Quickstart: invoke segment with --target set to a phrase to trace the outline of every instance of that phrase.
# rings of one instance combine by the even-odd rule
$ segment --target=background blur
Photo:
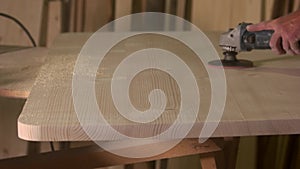
[[[33,36],[35,40],[40,46],[50,45],[55,37],[61,32],[93,32],[97,30],[102,26],[110,21],[128,14],[140,12],[163,12],[173,14],[186,19],[190,21],[204,31],[225,31],[230,27],[235,27],[240,21],[256,23],[263,20],[268,20],[286,14],[299,8],[300,0],[0,0],[0,12],[6,13],[20,20]],[[31,45],[23,31],[11,21],[4,18],[0,18],[0,44],[19,45]]]

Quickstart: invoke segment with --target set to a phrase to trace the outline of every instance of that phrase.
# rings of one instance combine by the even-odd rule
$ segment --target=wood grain
[[[83,27],[83,32],[94,32],[101,28],[103,26],[111,21],[112,21],[113,17],[113,5],[112,7],[113,1],[111,0],[100,0],[102,1],[96,0],[85,0],[83,8],[84,8],[84,22],[82,23]]]
[[[186,6],[186,0],[177,0],[177,4],[176,15],[180,17],[185,18],[185,16],[186,10],[185,12]]]
[[[264,1],[263,15],[264,15],[262,19],[263,20],[268,20],[272,19],[272,15],[274,8],[274,4],[275,0],[264,0],[263,3]]]
[[[62,29],[62,2],[58,1],[50,1],[48,5],[48,20],[47,27],[46,46],[49,47],[51,46],[55,38],[61,33]]]
[[[47,48],[25,48],[25,49],[12,52],[8,52],[6,53],[0,54],[0,95],[3,96],[8,97],[27,98],[29,94],[37,76],[40,68],[44,62],[47,54]]]
[[[298,88],[300,84],[300,58],[296,56],[276,56],[269,51],[254,51],[247,53],[241,53],[238,57],[254,61],[255,68],[237,70],[229,69],[225,70],[227,81],[227,99],[224,113],[218,127],[212,137],[245,136],[289,134],[300,134],[300,104]],[[74,65],[81,47],[91,34],[63,34],[58,39],[49,53],[49,60],[42,68],[31,93],[18,120],[18,131],[19,137],[26,140],[43,141],[69,141],[90,140],[82,129],[78,121],[73,107],[71,83]],[[201,67],[201,62],[195,60],[194,56],[177,42],[172,41],[157,43],[142,43],[142,40],[150,42],[159,38],[151,36],[140,37],[140,39],[131,39],[117,45],[103,62],[110,63],[98,70],[96,84],[96,95],[104,116],[112,126],[123,134],[141,137],[155,135],[167,129],[169,125],[173,123],[178,109],[178,93],[171,78],[159,72],[146,72],[136,77],[137,81],[132,83],[132,100],[133,104],[141,109],[147,109],[147,92],[134,92],[138,91],[148,91],[157,85],[166,91],[168,98],[167,110],[159,119],[148,125],[142,125],[131,122],[119,115],[115,108],[111,103],[109,84],[115,66],[119,63],[120,59],[132,51],[146,47],[159,45],[181,56],[195,74],[201,92],[201,106],[196,123],[188,135],[191,138],[198,137],[205,120],[210,102],[210,84],[205,71]],[[213,43],[217,44],[219,33],[207,33]],[[106,132],[108,126],[103,125],[100,131]],[[147,78],[150,83],[144,83]],[[103,136],[103,140],[110,139]]]
[[[120,18],[120,17],[128,15],[132,13],[132,0],[117,0],[115,1],[114,12],[114,19]]]
[[[204,157],[200,159],[201,164],[202,168],[203,169],[217,169],[216,164],[215,158],[213,157]]]
[[[210,31],[224,31],[231,27],[235,27],[238,23],[242,22],[246,22],[255,23],[261,20],[261,0],[252,1],[254,0],[246,0],[242,1],[236,0],[225,0],[221,1],[217,0],[209,0],[211,1],[203,0],[193,0],[192,9],[192,23],[199,27],[201,30]]]

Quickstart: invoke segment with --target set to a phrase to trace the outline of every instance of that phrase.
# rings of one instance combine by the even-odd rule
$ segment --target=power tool
[[[221,34],[219,42],[219,46],[224,50],[223,54],[225,58],[220,61],[221,60],[211,61],[209,63],[210,65],[217,66],[222,66],[226,68],[243,68],[252,67],[253,65],[254,64],[250,61],[246,60],[240,60],[236,57],[239,52],[250,51],[254,49],[270,49],[269,43],[272,35],[275,32],[272,30],[266,30],[254,32],[251,32],[247,31],[246,27],[252,23],[244,23],[244,22],[239,24],[236,28],[231,28],[226,32]]]

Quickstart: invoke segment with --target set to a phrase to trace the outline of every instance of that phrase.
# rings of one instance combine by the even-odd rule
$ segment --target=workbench
[[[225,69],[227,84],[227,95],[224,113],[218,126],[213,134],[212,138],[270,135],[295,134],[300,134],[300,92],[297,92],[300,85],[300,56],[277,56],[269,51],[256,51],[248,53],[242,53],[238,57],[253,61],[256,67],[244,69]],[[72,97],[72,79],[75,62],[82,46],[91,34],[84,33],[76,34],[69,33],[60,35],[49,52],[46,63],[42,67],[18,121],[18,136],[24,140],[41,142],[46,141],[67,142],[80,141],[87,141],[91,140],[82,128],[77,118],[74,108]],[[162,115],[158,120],[149,125],[137,124],[118,115],[116,109],[111,105],[112,99],[108,95],[107,81],[112,78],[113,68],[117,63],[117,59],[108,59],[106,66],[98,70],[95,90],[98,101],[103,108],[104,116],[114,128],[126,135],[137,137],[142,137],[155,135],[165,130],[176,118],[176,111],[180,107],[176,85],[168,75],[154,71],[146,72],[138,77],[136,82],[131,83],[132,104],[143,110],[150,106],[147,100],[148,93],[140,91],[148,91],[155,87],[149,79],[154,78],[154,82],[164,89],[170,98],[167,107],[166,115]],[[209,80],[205,71],[194,72],[198,83],[203,84],[198,89],[203,92],[201,96],[202,108],[199,112],[197,119],[187,138],[198,138],[200,130],[204,125],[210,100],[209,93]],[[140,43],[135,44],[129,41],[125,42],[112,51],[116,58],[140,45]],[[216,47],[221,57],[221,52],[217,46],[218,33],[206,33]],[[199,68],[199,61],[185,59],[193,71]],[[186,52],[179,47],[173,44],[162,44],[175,52]],[[108,126],[102,125],[101,130],[105,132]],[[103,137],[103,141],[116,141]],[[139,40],[150,38],[146,36]]]
[[[29,95],[32,87],[39,72],[40,67],[43,65],[47,54],[47,49],[44,47],[36,47],[36,48],[21,46],[5,46],[1,45],[0,48],[0,77],[1,75],[0,82],[0,96],[6,97],[17,98],[21,98],[26,99]]]
[[[216,131],[213,133],[213,137],[245,136],[264,135],[293,134],[299,134],[300,124],[300,98],[300,93],[297,92],[300,85],[300,59],[296,56],[276,56],[269,51],[258,51],[249,53],[239,54],[241,58],[254,61],[255,67],[247,69],[225,69],[227,81],[227,98],[226,105],[223,116]],[[26,140],[37,141],[77,141],[89,140],[85,133],[81,128],[76,116],[72,100],[72,74],[77,55],[80,51],[81,47],[91,34],[63,34],[57,41],[55,47],[52,48],[48,56],[48,61],[42,68],[22,113],[18,121],[19,137]],[[196,124],[188,136],[192,138],[199,136],[199,127],[204,120],[207,112],[199,115]],[[103,68],[104,72],[100,72],[102,79],[111,78],[113,71],[108,67]],[[131,123],[121,118],[117,118],[113,116],[106,118],[111,118],[112,123],[130,125]],[[206,80],[204,73],[199,73],[199,79]],[[102,105],[107,101],[107,97],[100,97]],[[174,103],[170,103],[173,107],[177,107],[175,98]],[[148,131],[144,131],[152,134],[151,125]],[[214,36],[213,42],[216,41],[218,36]],[[101,90],[97,95],[104,95]],[[207,101],[204,94],[202,100]],[[174,84],[165,82],[168,86]],[[109,113],[115,113],[112,109]],[[195,67],[199,65],[194,64]],[[107,109],[112,108],[108,106]]]

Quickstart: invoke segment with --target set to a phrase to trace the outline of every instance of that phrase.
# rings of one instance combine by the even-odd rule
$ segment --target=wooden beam
[[[179,17],[185,18],[185,14],[186,10],[185,12],[186,6],[186,0],[177,0],[177,4],[176,15]]]
[[[216,162],[214,157],[208,156],[210,157],[202,157],[200,160],[201,165],[202,169],[217,169]]]
[[[293,3],[294,3],[293,6],[293,11],[299,10],[300,8],[300,0],[294,0]]]
[[[83,25],[83,31],[86,32],[94,32],[96,31],[106,24],[113,20],[113,1],[111,0],[85,0],[84,5],[84,11],[83,15],[84,19]]]
[[[39,169],[41,168],[45,169],[62,168],[74,168],[81,169],[112,166],[117,165],[129,164],[150,161],[161,159],[179,157],[188,155],[212,153],[220,151],[220,149],[211,139],[202,144],[198,143],[198,139],[185,139],[172,149],[164,153],[154,157],[144,158],[127,158],[114,155],[101,149],[97,146],[92,146],[72,149],[59,151],[51,152],[28,156],[20,157],[9,159],[0,160],[0,168],[12,169],[23,168]],[[139,146],[127,148],[122,150],[129,151],[140,151],[146,147],[142,146]],[[161,145],[156,143],[157,144],[145,145],[149,148],[154,147]]]
[[[132,0],[115,0],[115,8],[114,6],[115,12],[114,10],[115,14],[113,15],[115,15],[115,19],[116,19],[120,17],[128,15],[132,13]]]
[[[47,29],[46,46],[49,47],[50,47],[55,38],[61,33],[61,28],[62,30],[61,24],[62,20],[61,8],[62,10],[62,5],[61,1],[50,1],[48,7],[48,20]]]
[[[84,28],[83,29],[84,25],[85,21],[84,22],[85,16],[84,17],[85,12],[85,8],[84,4],[85,6],[84,0],[76,0],[75,9],[75,32],[83,32]]]
[[[224,1],[216,0],[209,0],[211,1],[203,0],[192,0],[193,5],[192,6],[192,14],[191,19],[192,23],[199,27],[200,29],[208,31],[224,31],[231,27],[235,27],[239,23],[243,21],[246,22],[250,22],[255,23],[261,21],[261,1],[243,0],[245,1],[235,0],[222,0]]]

